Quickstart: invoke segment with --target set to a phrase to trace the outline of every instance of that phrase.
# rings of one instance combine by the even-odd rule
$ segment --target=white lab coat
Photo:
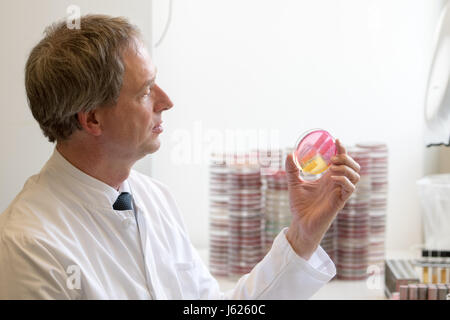
[[[40,173],[28,179],[23,189],[6,210],[0,216],[0,299],[232,299],[306,299],[310,297],[334,276],[336,271],[333,263],[320,246],[308,262],[297,255],[286,240],[285,229],[275,239],[272,249],[250,273],[241,277],[234,289],[224,293],[220,291],[218,283],[211,275],[190,241],[181,215],[167,188],[155,180],[132,170],[124,186],[130,190],[133,196],[136,214],[132,211],[114,211],[112,205],[120,194],[117,190],[75,168],[55,150],[53,154]]]

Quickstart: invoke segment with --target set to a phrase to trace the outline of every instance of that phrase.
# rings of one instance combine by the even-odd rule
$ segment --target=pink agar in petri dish
[[[319,179],[326,171],[329,167],[331,163],[331,159],[336,153],[336,147],[334,139],[327,131],[320,129],[314,129],[304,133],[299,139],[296,145],[296,147],[293,153],[293,158],[294,162],[299,169],[301,178],[310,181]]]

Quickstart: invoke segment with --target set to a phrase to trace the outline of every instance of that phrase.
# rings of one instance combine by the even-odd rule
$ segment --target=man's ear
[[[94,136],[98,136],[101,135],[102,130],[99,122],[97,119],[96,109],[86,112],[81,111],[77,113],[77,117],[80,124],[84,131]]]

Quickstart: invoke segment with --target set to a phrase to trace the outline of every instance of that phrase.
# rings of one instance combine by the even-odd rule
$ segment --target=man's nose
[[[157,85],[155,83],[154,88],[155,91],[156,89],[156,95],[155,112],[160,112],[171,109],[173,107],[173,103],[166,93]]]

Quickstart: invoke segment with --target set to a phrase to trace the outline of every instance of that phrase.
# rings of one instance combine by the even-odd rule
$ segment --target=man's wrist
[[[298,255],[304,259],[308,261],[317,249],[318,245],[317,241],[311,241],[303,237],[299,227],[294,224],[296,223],[291,223],[286,233],[286,238],[288,242],[296,253]]]

